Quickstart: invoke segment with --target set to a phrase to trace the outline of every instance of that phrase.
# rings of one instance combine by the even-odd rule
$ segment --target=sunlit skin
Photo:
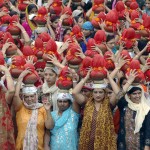
[[[99,88],[95,88],[94,90],[93,88],[93,97],[95,102],[102,102],[104,100],[105,96],[105,91],[103,89]]]
[[[44,77],[44,69],[40,68],[37,68],[36,70],[40,78],[43,79]]]
[[[130,100],[134,103],[138,103],[137,104],[141,102],[142,91],[138,90],[136,91],[131,94],[129,94],[129,96]]]
[[[64,99],[60,99],[62,100],[58,99],[57,101],[58,109],[59,107],[59,112],[60,114],[69,108],[70,104],[69,100],[70,101],[71,100]]]
[[[46,81],[49,87],[50,87],[55,84],[57,76],[56,73],[55,73],[50,69],[49,68],[45,70],[44,73],[44,78]]]
[[[25,102],[29,105],[36,103],[37,99],[36,98],[36,94],[24,94],[23,97]]]

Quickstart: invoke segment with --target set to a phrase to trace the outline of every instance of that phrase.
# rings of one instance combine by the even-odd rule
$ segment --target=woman
[[[31,4],[27,6],[26,11],[26,21],[22,23],[22,25],[25,29],[31,39],[32,31],[36,29],[36,25],[33,21],[33,19],[36,15],[38,10],[37,6],[35,4]]]
[[[55,83],[57,78],[58,72],[58,71],[57,67],[46,67],[44,70],[44,80],[45,80],[43,85],[42,86],[41,91],[44,96],[48,96],[47,97],[50,102],[52,102],[53,110],[58,110],[57,104],[57,100],[58,88],[57,88]]]
[[[12,103],[13,96],[15,91],[14,84],[10,73],[8,69],[4,66],[0,65],[0,72],[3,72],[6,78],[7,86],[7,91],[1,80],[0,83],[0,148],[4,150],[9,150],[7,149],[15,150],[15,146],[14,131],[12,119],[11,113],[9,107]]]
[[[77,150],[78,148],[78,137],[77,130],[79,118],[79,108],[78,104],[74,101],[73,100],[72,96],[68,93],[59,93],[57,99],[58,110],[51,113],[52,115],[52,117],[55,123],[54,128],[50,131],[51,135],[50,148],[52,150]]]
[[[44,142],[45,126],[48,130],[49,129],[53,128],[53,121],[50,114],[50,107],[51,107],[50,103],[46,102],[43,103],[45,104],[38,103],[37,90],[34,86],[28,87],[24,87],[22,90],[22,99],[24,100],[21,100],[19,95],[20,93],[21,84],[25,76],[31,72],[28,70],[26,70],[22,72],[18,79],[18,81],[16,85],[16,89],[14,98],[13,102],[16,112],[16,120],[18,129],[18,133],[16,143],[16,150],[20,150],[24,149],[25,150],[29,149],[36,150],[44,150]]]
[[[105,92],[106,85],[104,84],[94,84],[93,87],[92,98],[87,101],[87,103],[86,104],[86,99],[80,92],[83,86],[89,78],[90,74],[90,70],[86,77],[81,80],[76,86],[73,90],[73,95],[77,103],[81,104],[80,105],[85,103],[83,122],[82,125],[80,135],[79,150],[116,150],[116,138],[114,130],[113,120],[110,105],[115,105],[115,101],[109,101],[109,100],[106,95],[106,90]]]

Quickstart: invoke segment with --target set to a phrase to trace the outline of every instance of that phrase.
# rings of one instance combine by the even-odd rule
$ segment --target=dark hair
[[[122,88],[123,81],[127,79],[125,77],[121,77],[119,83],[120,87]]]
[[[35,4],[31,4],[29,6],[28,4],[28,9],[27,10],[29,14],[33,8],[34,8],[38,9],[36,5]]]
[[[139,87],[133,87],[126,93],[131,94],[136,91],[138,90],[141,91],[143,90]]]
[[[11,16],[16,15],[17,15],[19,14],[15,11],[10,11],[9,15]]]
[[[66,32],[70,30],[71,32],[71,29],[70,28],[66,28],[63,33],[63,37],[68,33]]]
[[[52,15],[51,20],[52,23],[61,17],[58,16],[53,16]]]
[[[107,89],[112,90],[113,90],[111,85],[109,83],[107,86]]]

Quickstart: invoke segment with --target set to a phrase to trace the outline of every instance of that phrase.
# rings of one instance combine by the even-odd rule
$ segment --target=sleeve
[[[145,118],[145,130],[144,128],[145,132],[144,130],[145,134],[145,139],[144,143],[145,141],[145,146],[150,146],[150,110],[149,112]]]
[[[62,25],[59,21],[56,28],[56,39],[54,40],[59,41],[61,35]]]
[[[120,111],[124,109],[127,105],[128,104],[124,97],[124,95],[120,100],[119,98],[118,104],[117,104]]]

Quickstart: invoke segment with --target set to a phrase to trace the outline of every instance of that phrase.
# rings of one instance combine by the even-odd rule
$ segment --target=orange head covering
[[[60,0],[54,0],[50,7],[50,13],[52,14],[56,14],[57,16],[60,15],[61,11],[62,13],[62,1]]]

